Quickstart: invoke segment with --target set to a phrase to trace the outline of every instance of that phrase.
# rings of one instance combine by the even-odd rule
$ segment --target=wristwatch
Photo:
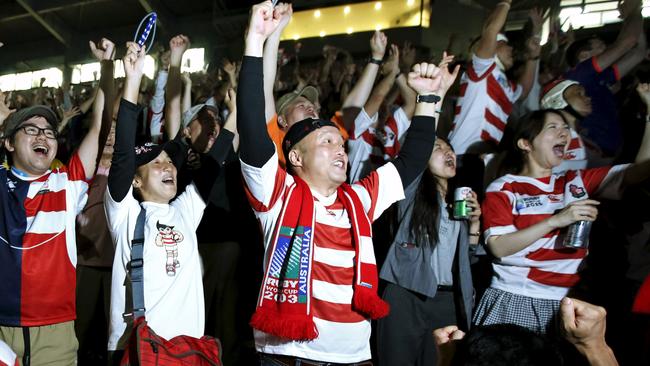
[[[373,63],[377,65],[381,66],[383,62],[384,61],[380,59],[376,59],[371,57],[368,62],[371,63]]]
[[[427,95],[417,95],[416,99],[416,103],[438,103],[441,99],[441,97],[437,95],[433,94],[429,94]]]

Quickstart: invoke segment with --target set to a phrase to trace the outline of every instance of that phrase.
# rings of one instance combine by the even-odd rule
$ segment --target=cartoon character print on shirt
[[[166,263],[165,268],[168,276],[176,276],[176,269],[180,267],[180,263],[178,259],[178,248],[177,244],[184,240],[183,234],[178,231],[174,230],[174,226],[165,225],[157,221],[156,226],[158,230],[158,233],[155,240],[156,245],[165,249],[166,253]]]
[[[584,187],[578,186],[570,183],[569,190],[571,194],[574,198],[581,198],[585,196],[586,194]]]

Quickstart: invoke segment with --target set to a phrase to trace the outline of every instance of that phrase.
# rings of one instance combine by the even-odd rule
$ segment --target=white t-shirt
[[[259,352],[292,356],[324,362],[345,363],[360,362],[371,358],[369,341],[371,332],[370,320],[351,309],[353,286],[355,253],[352,241],[350,220],[342,202],[335,193],[327,198],[312,191],[314,198],[315,221],[313,241],[312,288],[311,309],[319,335],[315,340],[303,342],[286,340],[255,330],[256,348]],[[277,152],[261,169],[241,163],[244,179],[250,202],[261,225],[264,235],[265,253],[270,245],[285,197],[294,181],[292,176],[278,166]],[[394,202],[404,198],[404,194],[401,179],[393,164],[387,163],[352,186],[360,199],[369,218],[372,222]]]
[[[482,144],[488,142],[499,144],[513,108],[513,104],[522,94],[523,88],[508,79],[504,72],[497,67],[494,59],[482,59],[473,54],[472,61],[467,70],[461,77],[459,98],[455,110],[455,114],[452,131],[449,136],[451,144],[458,155],[465,154],[468,150],[472,151],[476,143]]]
[[[169,204],[161,204],[150,202],[142,202],[142,207],[146,208],[143,255],[145,317],[149,326],[160,336],[168,340],[181,334],[200,338],[204,333],[204,299],[200,259],[197,244],[196,231],[206,206],[194,184],[189,184],[183,193]],[[116,246],[112,277],[108,350],[124,349],[130,333],[132,318],[122,315],[131,312],[131,293],[126,294],[126,285],[129,281],[127,266],[131,259],[131,244],[138,215],[141,209],[139,202],[132,196],[132,187],[122,202],[115,202],[107,189],[105,199],[105,206],[109,229]]]

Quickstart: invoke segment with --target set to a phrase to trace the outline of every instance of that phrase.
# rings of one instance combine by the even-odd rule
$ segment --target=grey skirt
[[[485,292],[478,305],[473,318],[472,323],[476,326],[498,324],[515,324],[529,329],[540,334],[547,334],[551,336],[559,335],[559,315],[560,301],[556,300],[534,298],[515,294],[490,287]]]

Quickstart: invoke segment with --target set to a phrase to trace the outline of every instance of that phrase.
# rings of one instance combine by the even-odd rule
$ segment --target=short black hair
[[[456,349],[452,365],[457,366],[545,366],[550,365],[561,366],[565,363],[561,354],[558,343],[550,337],[536,333],[529,329],[513,324],[496,324],[492,325],[474,327]]]
[[[566,52],[566,56],[567,62],[570,67],[575,67],[579,62],[578,56],[581,52],[588,51],[592,49],[591,41],[593,37],[589,38],[585,38],[574,42],[567,48]]]

